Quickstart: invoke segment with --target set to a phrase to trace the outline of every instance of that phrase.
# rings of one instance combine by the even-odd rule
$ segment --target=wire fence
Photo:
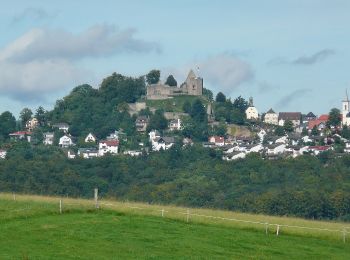
[[[95,190],[94,201],[85,200],[82,202],[73,202],[75,199],[61,198],[50,199],[51,205],[54,200],[57,204],[53,203],[57,206],[53,206],[53,211],[62,214],[71,209],[75,209],[92,208],[101,210],[102,208],[122,211],[126,208],[137,211],[141,214],[146,215],[153,215],[175,219],[180,219],[176,216],[182,216],[182,221],[189,222],[196,217],[195,222],[201,219],[218,220],[228,222],[242,223],[247,224],[246,227],[251,227],[262,226],[266,235],[270,234],[274,234],[277,236],[281,235],[281,230],[303,230],[314,231],[337,234],[340,235],[342,241],[345,244],[350,233],[350,226],[345,226],[341,228],[328,228],[293,225],[278,223],[270,223],[262,221],[255,221],[229,217],[217,216],[195,213],[188,209],[184,211],[177,209],[167,210],[163,208],[157,208],[154,206],[142,207],[133,205],[129,205],[129,203],[115,202],[104,202],[103,200],[99,200],[97,190]],[[31,211],[35,212],[38,208],[29,206],[18,209],[2,209],[2,212],[26,212]],[[17,199],[15,194],[13,194],[13,200],[16,201]]]

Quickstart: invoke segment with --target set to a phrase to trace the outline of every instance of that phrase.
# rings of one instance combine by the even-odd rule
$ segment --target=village
[[[249,123],[249,127],[245,127],[246,131],[233,134],[228,131],[222,135],[211,135],[206,142],[199,142],[204,147],[222,152],[222,159],[228,161],[242,159],[251,153],[259,153],[263,158],[272,159],[290,157],[294,158],[305,154],[317,155],[326,151],[334,151],[338,154],[350,153],[350,141],[348,136],[342,135],[342,128],[346,129],[350,124],[350,102],[346,93],[339,116],[339,126],[329,125],[329,114],[324,114],[317,116],[312,112],[305,114],[301,112],[276,112],[271,108],[265,113],[260,114],[251,97],[249,99],[248,105],[245,111],[245,120]],[[84,144],[81,148],[74,137],[70,133],[70,127],[68,123],[60,122],[50,125],[52,130],[56,129],[62,133],[56,145],[63,149],[69,159],[80,158],[86,159],[100,157],[107,155],[115,155],[122,154],[132,156],[146,155],[151,152],[157,152],[171,148],[176,144],[183,146],[194,145],[195,141],[180,134],[183,129],[183,121],[189,114],[182,112],[163,112],[169,126],[164,132],[157,129],[149,129],[150,116],[139,115],[140,111],[148,108],[145,102],[129,103],[128,112],[136,117],[135,127],[138,134],[147,137],[147,142],[138,142],[139,149],[123,149],[122,143],[128,143],[128,137],[122,129],[116,129],[103,139],[98,140],[92,131],[84,139]],[[147,86],[146,100],[164,100],[171,99],[175,96],[194,96],[201,97],[203,93],[203,79],[199,77],[191,70],[183,84],[179,87],[171,87],[160,82]],[[32,132],[40,125],[37,118],[33,117],[25,123],[25,128],[20,131],[10,133],[9,136],[12,141],[23,141],[32,142]],[[220,123],[213,118],[214,111],[213,102],[208,102],[205,106],[208,119],[208,126],[216,126]],[[43,133],[42,144],[50,146],[55,145],[55,131]],[[7,149],[0,149],[0,159],[6,159]]]

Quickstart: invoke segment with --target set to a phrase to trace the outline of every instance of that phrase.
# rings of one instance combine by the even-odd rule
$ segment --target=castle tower
[[[345,125],[349,125],[349,124],[348,120],[349,121],[347,116],[348,116],[350,108],[349,110],[349,108],[350,102],[348,97],[347,90],[346,91],[346,95],[343,101],[342,102],[342,124]]]
[[[249,107],[253,107],[254,106],[253,103],[253,97],[250,97],[249,100]]]
[[[188,95],[194,95],[198,96],[202,95],[203,91],[203,79],[199,77],[197,77],[193,71],[194,70],[190,70],[190,71],[185,82],[185,83],[187,90]]]

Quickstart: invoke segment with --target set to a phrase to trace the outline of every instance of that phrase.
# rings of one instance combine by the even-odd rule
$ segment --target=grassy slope
[[[93,210],[90,201],[64,200],[65,213],[61,215],[57,214],[57,199],[33,197],[17,197],[17,201],[12,201],[9,196],[0,195],[0,249],[0,259],[26,257],[30,259],[71,258],[80,258],[89,259],[104,258],[109,259],[115,257],[121,258],[150,257],[173,258],[189,257],[210,258],[277,258],[321,258],[346,259],[350,254],[350,244],[344,244],[338,239],[325,239],[300,235],[282,234],[278,237],[272,234],[266,235],[260,230],[234,226],[226,226],[222,223],[202,223],[194,218],[189,224],[183,221],[149,215],[141,215],[122,207],[122,204],[115,204],[120,210],[105,209],[97,211]]]
[[[187,100],[191,103],[196,99],[200,98],[203,103],[203,104],[207,104],[208,102],[206,98],[205,97],[191,96],[177,96],[170,99],[160,100],[146,100],[146,102],[147,106],[158,109],[162,109],[166,112],[183,112],[183,105]]]

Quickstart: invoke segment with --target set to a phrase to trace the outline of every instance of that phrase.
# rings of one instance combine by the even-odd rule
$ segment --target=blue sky
[[[137,1],[79,1],[19,1],[13,0],[1,4],[0,17],[0,111],[11,110],[16,116],[23,107],[37,108],[41,104],[47,109],[52,109],[55,100],[64,96],[75,86],[86,82],[97,88],[102,79],[114,72],[134,76],[143,75],[153,68],[161,69],[163,78],[172,73],[180,83],[184,80],[189,69],[199,67],[199,73],[204,79],[204,85],[215,93],[222,91],[233,98],[241,95],[246,98],[252,95],[259,112],[265,112],[271,107],[277,111],[293,111],[326,113],[333,107],[340,107],[340,102],[345,94],[345,89],[350,87],[350,15],[350,0],[311,0],[257,1],[247,0],[213,1],[197,0],[163,1],[159,0]]]

